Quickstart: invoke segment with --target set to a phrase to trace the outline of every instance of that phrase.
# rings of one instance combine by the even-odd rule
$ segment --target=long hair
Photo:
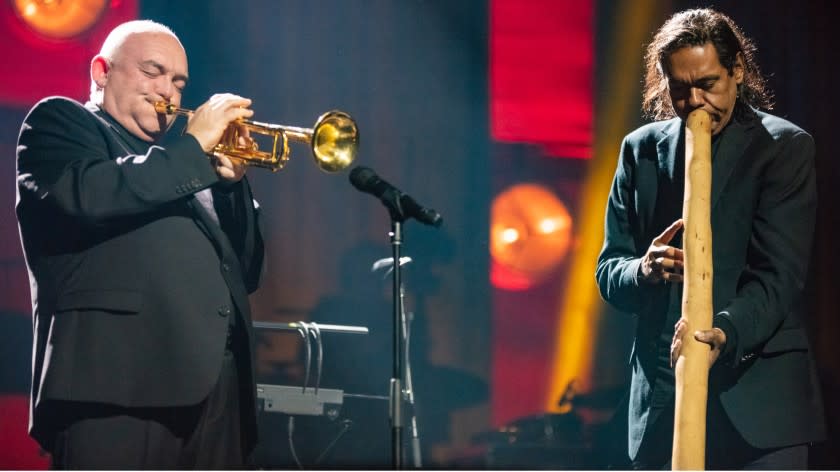
[[[712,9],[694,9],[677,13],[670,17],[655,34],[645,53],[645,75],[642,108],[645,115],[654,120],[662,120],[672,118],[676,116],[668,89],[668,78],[666,74],[667,61],[673,52],[684,47],[702,46],[710,42],[716,50],[720,63],[732,75],[737,57],[740,52],[744,65],[744,78],[739,87],[734,113],[734,117],[740,117],[750,112],[751,107],[769,110],[773,108],[772,94],[755,60],[756,48],[751,40],[745,36],[732,19]]]

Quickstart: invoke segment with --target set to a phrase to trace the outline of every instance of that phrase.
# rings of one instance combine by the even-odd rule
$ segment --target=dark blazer
[[[710,395],[718,395],[729,418],[748,443],[761,448],[798,444],[823,439],[825,431],[821,397],[801,312],[801,294],[806,278],[816,214],[816,194],[813,138],[786,120],[758,111],[747,118],[729,124],[713,160],[712,177],[713,291],[714,323],[727,333],[726,356],[718,361],[710,372]],[[598,260],[596,277],[603,298],[618,309],[639,316],[631,361],[632,375],[630,398],[629,454],[634,459],[647,427],[659,413],[651,410],[652,389],[655,383],[657,360],[656,346],[665,324],[669,296],[680,296],[681,288],[670,284],[650,285],[639,281],[640,262],[652,240],[681,215],[683,196],[684,128],[679,118],[644,126],[625,137],[607,207],[604,245]]]
[[[47,411],[58,400],[105,403],[131,407],[161,407],[194,405],[203,400],[218,381],[229,326],[234,320],[239,329],[236,356],[243,390],[244,433],[250,445],[256,440],[253,353],[248,294],[257,288],[263,257],[263,245],[258,226],[258,214],[246,180],[224,187],[196,140],[191,135],[173,136],[152,147],[137,139],[95,107],[55,96],[39,102],[25,118],[19,139],[17,155],[17,215],[30,278],[34,320],[34,333],[31,435],[48,448],[55,425]],[[216,223],[194,197],[194,193],[211,186],[220,223]]]

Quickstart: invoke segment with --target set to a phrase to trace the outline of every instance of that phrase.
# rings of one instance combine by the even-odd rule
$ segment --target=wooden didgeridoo
[[[694,331],[711,329],[713,309],[712,296],[712,278],[713,274],[712,257],[711,208],[711,119],[708,113],[699,109],[690,113],[686,119],[685,160],[685,186],[683,214],[684,283],[682,301],[682,316],[687,319],[687,327],[682,338],[681,353],[675,365],[676,392],[672,457],[672,470],[701,470],[705,468],[705,448],[709,361],[710,345],[694,340]]]

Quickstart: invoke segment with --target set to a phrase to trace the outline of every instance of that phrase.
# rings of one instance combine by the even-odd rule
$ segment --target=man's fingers
[[[681,347],[682,341],[679,339],[675,339],[672,344],[671,348],[670,357],[670,367],[673,368],[675,367],[681,351]]]
[[[672,251],[668,253],[674,260],[679,262],[679,266],[682,267],[684,259],[684,250],[672,247],[671,246]]]
[[[726,337],[724,332],[719,328],[713,328],[709,330],[699,330],[694,333],[694,338],[698,341],[711,345],[715,347],[723,346],[726,342]]]
[[[718,338],[714,329],[710,330],[699,330],[694,332],[694,338],[698,341],[712,346],[716,346],[720,341]]]
[[[683,226],[683,221],[680,219],[671,224],[663,233],[653,240],[642,260],[641,272],[646,282],[651,283],[657,283],[663,281],[668,281],[681,282],[683,278],[679,275],[683,272],[683,266],[684,252],[680,249],[668,245],[674,236]],[[667,274],[674,274],[673,278]]]
[[[681,317],[675,325],[675,331],[672,340],[670,350],[670,365],[672,369],[674,367],[679,356],[681,349],[681,340],[683,331],[685,327],[685,321]]]
[[[659,257],[654,259],[650,265],[652,270],[657,276],[660,279],[670,282],[682,282],[684,276],[682,276],[684,265],[683,261],[671,259],[666,257]]]
[[[234,136],[230,134],[236,130],[230,124],[253,115],[253,111],[248,108],[252,103],[250,99],[231,94],[215,94],[209,100],[197,108],[188,121],[186,132],[193,135],[198,141],[204,151],[209,153],[222,139],[229,141]]]
[[[718,358],[726,341],[726,336],[724,332],[718,328],[713,328],[710,330],[697,330],[692,333],[694,340],[709,345],[711,349],[710,352],[709,363],[710,367]],[[674,368],[680,355],[682,346],[682,338],[685,332],[688,328],[688,323],[685,318],[681,318],[675,325],[675,332],[672,340],[670,352],[670,362],[671,368]]]
[[[253,110],[247,108],[241,107],[232,107],[228,109],[228,117],[230,118],[230,122],[237,120],[251,117],[254,113]]]
[[[677,283],[682,283],[684,279],[682,275],[675,273],[664,272],[662,275],[662,279],[666,281],[666,282]]]
[[[223,179],[232,182],[238,182],[245,175],[247,166],[242,160],[230,157],[224,154],[218,153],[214,153],[215,160],[214,165],[217,174]]]
[[[216,159],[216,167],[225,167],[229,168],[233,166],[228,156],[222,153],[216,152],[214,155]]]
[[[678,219],[667,228],[658,236],[657,236],[653,242],[663,244],[668,244],[673,238],[677,232],[681,229],[683,225],[683,219]]]
[[[207,103],[212,107],[218,109],[227,109],[233,107],[246,108],[250,106],[252,102],[252,100],[234,94],[226,93],[219,93],[211,96]]]
[[[655,266],[665,268],[663,269],[669,270],[669,269],[675,272],[681,272],[684,266],[683,260],[678,260],[666,257],[657,257],[654,261]]]

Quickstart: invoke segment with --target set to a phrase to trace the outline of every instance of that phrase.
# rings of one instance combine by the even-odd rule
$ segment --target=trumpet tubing
[[[359,136],[358,127],[351,116],[341,111],[335,110],[323,114],[317,119],[313,128],[306,128],[266,123],[249,120],[237,120],[231,124],[213,151],[243,162],[248,165],[267,168],[274,172],[283,168],[290,158],[289,141],[308,143],[317,167],[326,172],[337,172],[350,166],[358,154]],[[194,111],[161,101],[154,104],[156,111],[161,114],[191,116]],[[260,150],[256,141],[241,134],[241,129],[246,129],[249,134],[255,133],[269,136],[272,140],[271,150]]]

